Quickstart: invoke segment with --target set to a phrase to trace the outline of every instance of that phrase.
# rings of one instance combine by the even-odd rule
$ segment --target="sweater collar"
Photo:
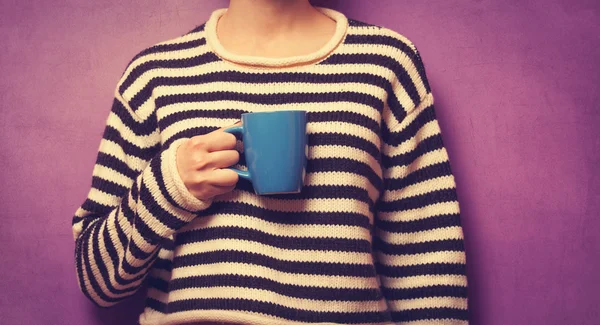
[[[336,28],[333,35],[326,44],[316,51],[302,55],[278,58],[242,55],[235,54],[224,48],[217,37],[216,28],[218,19],[226,12],[227,8],[216,9],[211,14],[205,25],[205,36],[208,45],[213,52],[222,59],[242,64],[256,66],[279,67],[283,67],[302,64],[309,62],[316,62],[327,57],[331,52],[337,48],[345,36],[348,29],[348,19],[343,13],[329,8],[319,7],[314,7],[324,14],[336,21]]]

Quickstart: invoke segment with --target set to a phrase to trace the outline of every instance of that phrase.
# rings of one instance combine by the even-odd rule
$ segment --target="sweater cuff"
[[[177,160],[177,150],[181,144],[188,140],[188,138],[181,138],[174,141],[167,150],[166,155],[166,163],[165,165],[166,169],[163,176],[165,186],[169,194],[180,208],[193,212],[198,212],[207,208],[212,204],[212,200],[201,200],[195,197],[187,188],[183,182],[177,168],[176,158]]]

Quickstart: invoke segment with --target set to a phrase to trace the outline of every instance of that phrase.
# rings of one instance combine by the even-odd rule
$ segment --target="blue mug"
[[[269,194],[300,193],[303,185],[306,171],[308,148],[306,129],[307,118],[305,110],[284,110],[277,111],[245,113],[241,114],[242,125],[226,128],[224,132],[240,135],[243,143],[244,155],[248,169],[247,171],[240,170],[230,167],[234,171],[242,178],[248,180],[252,183],[255,193],[260,195]]]

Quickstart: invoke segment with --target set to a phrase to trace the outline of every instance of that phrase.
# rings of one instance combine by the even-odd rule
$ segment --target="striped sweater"
[[[390,29],[352,19],[333,9],[317,8],[336,21],[336,32],[325,46],[310,54],[284,58],[242,56],[226,51],[216,36],[216,22],[226,9],[215,10],[205,22],[186,33],[142,50],[128,63],[117,85],[95,162],[89,193],[72,218],[77,279],[81,291],[98,306],[109,307],[129,298],[143,285],[147,287],[146,305],[138,320],[143,325],[182,324],[205,321],[226,321],[244,324],[467,324],[467,283],[463,235],[455,182],[434,109],[434,101],[419,51],[408,38]],[[242,113],[285,109],[307,109],[308,156],[305,183],[301,193],[258,196],[248,181],[240,178],[233,192],[200,201],[188,191],[177,172],[176,149],[190,138],[236,123]],[[236,168],[247,168],[242,154]]]

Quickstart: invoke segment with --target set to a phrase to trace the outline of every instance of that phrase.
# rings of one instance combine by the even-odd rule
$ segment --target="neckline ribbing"
[[[223,47],[218,38],[216,30],[218,20],[227,10],[227,8],[216,9],[211,14],[205,25],[205,36],[207,44],[216,55],[225,60],[246,65],[268,67],[286,67],[292,65],[297,65],[309,62],[314,62],[313,64],[326,57],[335,49],[338,47],[346,34],[348,29],[348,19],[343,13],[329,8],[319,7],[314,8],[336,21],[336,28],[333,35],[326,44],[316,51],[304,55],[276,58],[258,56],[240,55],[232,53]]]

